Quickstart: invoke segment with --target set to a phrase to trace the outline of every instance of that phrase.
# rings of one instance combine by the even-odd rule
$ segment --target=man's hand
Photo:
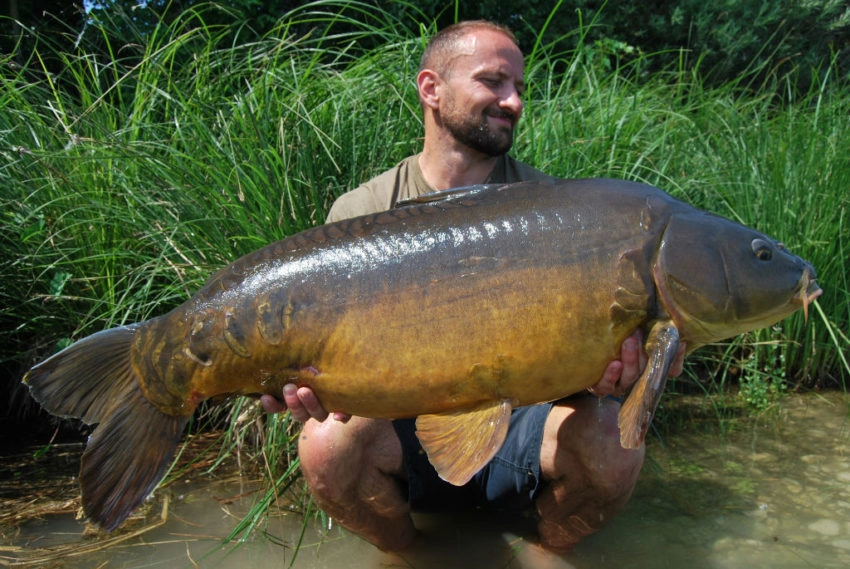
[[[587,390],[599,397],[611,396],[622,397],[640,376],[647,363],[647,356],[642,348],[642,333],[638,330],[623,341],[621,348],[621,359],[609,363],[601,379],[594,385]],[[685,342],[680,342],[676,356],[668,375],[675,378],[682,373],[686,346]]]
[[[292,417],[297,421],[303,423],[312,418],[320,422],[326,420],[330,415],[321,405],[311,388],[305,387],[298,387],[293,384],[286,384],[283,389],[283,401],[269,395],[260,396],[261,403],[265,411],[271,413],[282,412],[289,409]],[[352,416],[339,412],[334,412],[333,417],[335,421],[347,422]]]

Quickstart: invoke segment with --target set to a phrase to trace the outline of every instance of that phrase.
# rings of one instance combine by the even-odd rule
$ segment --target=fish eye
[[[752,249],[757,259],[764,261],[772,260],[773,250],[769,243],[762,239],[756,238],[751,242]]]

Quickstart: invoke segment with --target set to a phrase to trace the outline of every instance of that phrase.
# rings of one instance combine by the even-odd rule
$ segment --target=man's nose
[[[500,107],[511,112],[519,119],[523,109],[523,103],[519,93],[516,88],[511,88],[510,92],[505,95],[500,102]]]

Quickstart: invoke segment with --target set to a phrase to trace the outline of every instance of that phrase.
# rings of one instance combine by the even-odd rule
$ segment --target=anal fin
[[[417,435],[432,464],[441,478],[454,485],[461,486],[467,482],[492,459],[501,447],[507,434],[512,408],[511,400],[506,399],[487,403],[470,410],[441,414],[421,415],[416,419]]]
[[[644,440],[653,416],[659,402],[672,364],[676,356],[679,343],[679,331],[671,321],[661,321],[654,324],[647,338],[645,347],[648,357],[647,365],[623,405],[618,415],[618,423],[620,431],[620,440],[622,448],[637,449]]]

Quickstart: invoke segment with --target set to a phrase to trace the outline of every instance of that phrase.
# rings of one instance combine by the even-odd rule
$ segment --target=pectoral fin
[[[671,321],[655,323],[648,336],[645,347],[648,357],[647,365],[643,373],[634,386],[619,413],[618,418],[621,446],[630,449],[638,448],[644,439],[666,383],[670,367],[675,359],[679,343],[679,331]]]
[[[461,412],[425,415],[419,416],[416,421],[417,435],[432,464],[441,478],[457,486],[465,484],[482,468],[490,461],[503,444],[509,426],[512,407],[510,400],[489,402],[474,409]]]

